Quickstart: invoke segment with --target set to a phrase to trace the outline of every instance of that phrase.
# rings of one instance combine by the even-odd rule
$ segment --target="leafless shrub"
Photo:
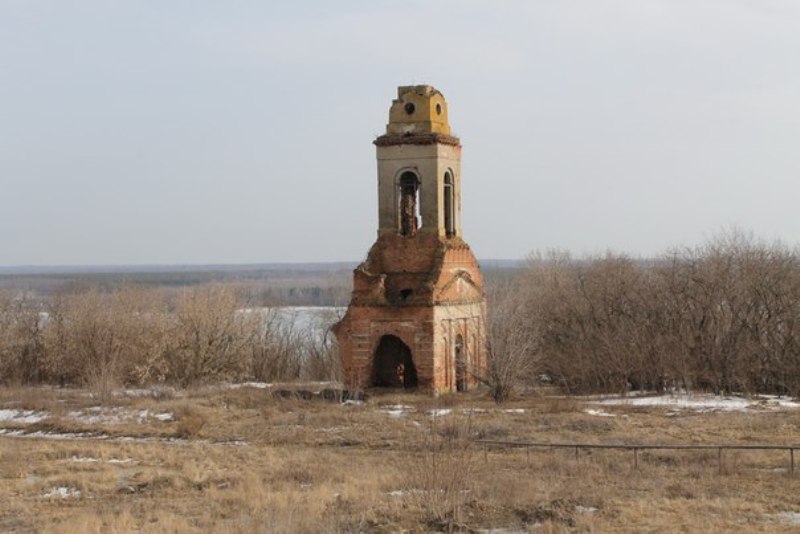
[[[302,363],[300,355],[303,342],[303,333],[298,323],[297,315],[289,314],[282,315],[279,308],[268,308],[255,314],[260,315],[261,327],[250,343],[251,355],[251,368],[253,376],[256,380],[263,381],[283,380],[300,378]]]
[[[538,329],[541,323],[538,319],[537,302],[531,295],[531,287],[518,277],[496,279],[489,289],[488,316],[486,328],[486,336],[488,364],[485,376],[479,376],[489,387],[492,398],[499,403],[506,401],[522,383],[530,383],[538,368],[540,335]]]
[[[175,410],[174,415],[176,422],[175,436],[182,438],[196,438],[207,423],[207,418],[201,411],[197,410],[190,406],[184,405]]]
[[[765,244],[734,230],[696,248],[672,252],[657,261],[644,262],[613,254],[581,260],[538,258],[528,267],[528,286],[537,288],[530,297],[536,312],[527,314],[535,323],[546,375],[568,392],[624,392],[630,389],[666,390],[675,387],[709,389],[718,392],[742,391],[798,394],[800,386],[800,296],[800,267],[797,253],[779,244]]]
[[[251,368],[254,379],[262,381],[287,380],[301,379],[306,380],[335,381],[341,379],[341,368],[335,338],[330,331],[330,326],[337,321],[335,309],[329,314],[313,315],[311,320],[292,309],[267,308],[259,312],[262,321],[261,326],[251,345]]]
[[[339,355],[336,340],[331,331],[331,326],[341,319],[343,308],[333,308],[327,313],[316,316],[314,325],[309,329],[305,329],[304,377],[309,380],[332,381],[342,381],[341,361]]]
[[[449,417],[445,419],[433,418],[421,455],[413,464],[403,466],[403,470],[406,474],[406,491],[411,499],[425,514],[425,519],[429,526],[451,532],[459,530],[464,521],[464,507],[469,497],[475,469],[475,454],[470,422],[469,418]]]
[[[14,294],[9,291],[2,291],[0,295],[0,380],[7,383],[12,382],[25,383],[40,380],[40,375],[44,350],[43,343],[42,320],[39,308],[26,294]]]
[[[50,308],[45,322],[43,374],[45,378],[62,384],[75,383],[89,386],[102,396],[108,395],[112,388],[124,383],[140,384],[163,379],[162,354],[166,333],[160,298],[156,291],[137,288],[124,288],[111,294],[93,290],[59,297]]]
[[[175,323],[172,328],[167,353],[168,378],[184,386],[211,380],[232,380],[244,378],[248,370],[248,349],[258,328],[259,318],[253,314],[237,313],[240,306],[232,287],[215,284],[188,291],[178,298],[175,315]]]

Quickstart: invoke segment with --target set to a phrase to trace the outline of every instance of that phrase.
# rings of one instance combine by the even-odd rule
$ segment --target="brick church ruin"
[[[373,387],[419,389],[436,393],[465,390],[476,385],[486,369],[485,323],[486,301],[482,278],[477,262],[461,233],[461,147],[459,139],[451,135],[446,103],[442,94],[431,86],[399,86],[397,99],[392,101],[386,133],[376,139],[378,170],[378,236],[365,261],[355,269],[351,302],[343,319],[334,326],[342,360],[345,386],[350,389]]]

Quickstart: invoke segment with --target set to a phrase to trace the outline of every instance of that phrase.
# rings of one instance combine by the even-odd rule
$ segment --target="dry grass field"
[[[638,470],[629,451],[582,451],[577,459],[572,450],[485,449],[476,439],[598,443],[751,444],[800,444],[800,409],[755,402],[737,411],[667,406],[598,404],[596,399],[531,396],[498,407],[482,393],[434,398],[421,395],[374,394],[364,404],[276,397],[268,387],[215,388],[182,391],[122,392],[99,404],[87,391],[71,389],[0,389],[0,530],[14,532],[425,532],[429,531],[500,532],[779,532],[800,530],[800,473],[791,477],[787,452],[726,451],[721,475],[715,451],[640,451]]]

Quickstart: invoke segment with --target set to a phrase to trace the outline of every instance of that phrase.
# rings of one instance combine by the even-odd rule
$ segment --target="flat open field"
[[[498,407],[480,393],[434,398],[421,395],[375,394],[362,403],[276,397],[274,388],[257,385],[186,390],[122,391],[100,402],[86,391],[71,389],[0,389],[0,530],[15,532],[296,532],[409,531],[594,532],[797,531],[800,527],[800,472],[791,476],[787,451],[725,451],[720,474],[716,451],[641,451],[635,468],[631,451],[581,451],[577,458],[573,450],[486,449],[477,439],[646,444],[800,444],[800,409],[793,403],[770,399],[666,398],[628,403],[598,398],[527,397]]]

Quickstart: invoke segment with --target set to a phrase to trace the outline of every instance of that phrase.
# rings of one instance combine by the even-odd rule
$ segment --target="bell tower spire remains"
[[[486,369],[485,326],[485,296],[482,279],[475,257],[461,236],[461,147],[459,139],[451,135],[446,102],[441,92],[428,85],[399,86],[397,97],[391,104],[386,132],[375,140],[378,165],[378,236],[365,261],[355,269],[352,299],[346,315],[333,329],[339,342],[346,388],[384,387],[418,388],[435,392],[464,390],[476,384]]]

